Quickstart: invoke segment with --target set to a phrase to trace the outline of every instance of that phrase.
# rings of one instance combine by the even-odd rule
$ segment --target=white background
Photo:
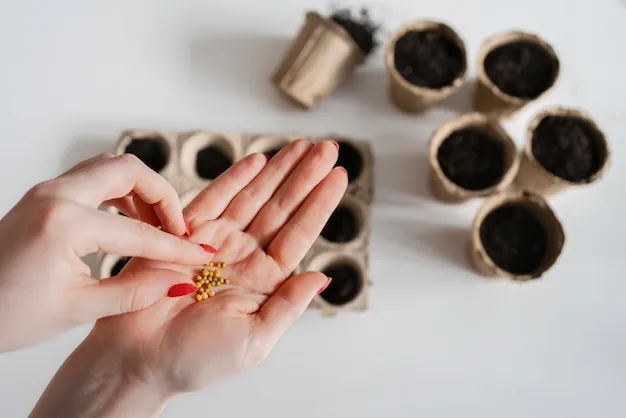
[[[479,277],[470,270],[464,252],[469,226],[480,201],[454,207],[434,202],[427,189],[425,152],[428,136],[439,123],[468,108],[470,96],[465,95],[419,117],[399,113],[388,100],[382,54],[378,54],[346,85],[310,113],[292,107],[278,96],[267,79],[309,7],[329,11],[327,1],[266,0],[262,1],[137,1],[3,0],[0,7],[0,210],[7,211],[28,187],[89,156],[110,149],[121,129],[138,127],[182,129],[202,128],[249,131],[299,131],[310,135],[334,132],[370,139],[376,156],[371,270],[375,284],[370,311],[323,320],[317,312],[308,312],[261,367],[204,391],[174,399],[165,410],[165,417],[193,416],[302,418],[333,417],[477,417],[614,418],[626,416],[626,287],[624,186],[626,179],[626,2],[619,0],[528,0],[515,2],[478,0],[382,1],[372,8],[383,17],[387,33],[410,19],[433,17],[450,22],[466,40],[472,76],[479,43],[491,33],[513,28],[537,31],[553,44],[560,55],[563,70],[556,90],[505,125],[520,145],[527,121],[541,108],[551,104],[577,105],[587,109],[607,132],[615,161],[604,179],[591,187],[566,193],[550,200],[568,233],[564,254],[551,272],[540,281],[522,285]],[[81,340],[90,327],[80,328],[36,348],[0,355],[0,417],[25,417],[61,362]]]

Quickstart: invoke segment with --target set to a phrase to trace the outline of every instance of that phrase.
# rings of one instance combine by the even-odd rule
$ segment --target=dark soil
[[[443,141],[438,150],[437,159],[444,174],[454,183],[468,190],[482,190],[497,184],[504,174],[506,169],[505,160],[505,145],[500,141],[487,129],[474,127],[468,127],[454,132]]]
[[[492,211],[484,220],[480,229],[480,236],[484,249],[497,266],[504,270],[513,274],[525,275],[534,273],[540,266],[547,252],[548,238],[547,232],[540,222],[524,207],[514,204],[506,204]]]
[[[400,75],[410,83],[424,88],[439,89],[450,85],[461,75],[465,67],[465,60],[464,53],[457,43],[438,30],[431,29],[422,31],[409,31],[397,40],[394,51],[394,64]]]
[[[349,143],[344,141],[338,141],[339,147],[339,153],[337,162],[335,166],[340,166],[345,168],[348,174],[348,179],[350,183],[359,178],[363,171],[364,167],[364,161],[361,152],[355,147]]]
[[[216,178],[229,168],[233,163],[232,158],[225,153],[222,148],[216,145],[209,145],[199,151],[196,157],[196,166],[195,166],[198,176],[204,179],[212,180]]]
[[[130,257],[123,257],[118,260],[114,265],[111,270],[110,276],[115,276],[119,274],[125,266],[130,260]]]
[[[326,224],[321,233],[322,237],[331,242],[338,243],[346,243],[355,239],[359,232],[359,224],[353,210],[346,206],[340,205],[333,213]]]
[[[374,51],[378,45],[376,38],[376,34],[380,27],[372,21],[368,11],[363,8],[358,16],[354,16],[349,9],[342,9],[332,14],[330,19],[345,29],[359,47],[366,57]]]
[[[134,154],[149,167],[159,173],[167,164],[169,156],[166,146],[159,137],[155,137],[149,138],[133,139],[125,149],[125,153]]]
[[[502,45],[489,52],[484,61],[484,69],[491,82],[503,92],[511,96],[526,99],[534,99],[550,88],[555,81],[559,64],[545,49],[536,43],[525,41],[521,41]]]
[[[532,151],[535,158],[542,166],[555,175],[571,182],[585,182],[600,169],[605,157],[600,144],[602,140],[601,135],[593,126],[581,119],[570,116],[548,116],[541,121],[533,133],[532,144]]]
[[[283,146],[279,147],[276,147],[264,152],[264,154],[268,155],[271,158],[273,158],[276,154],[282,150]]]
[[[328,277],[332,278],[330,285],[320,295],[325,301],[333,305],[343,305],[353,300],[358,296],[362,289],[362,285],[360,273],[352,264],[343,262],[334,264],[323,270],[323,273]]]

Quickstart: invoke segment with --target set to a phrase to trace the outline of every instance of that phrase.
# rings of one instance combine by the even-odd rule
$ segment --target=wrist
[[[149,418],[158,417],[172,394],[156,381],[148,381],[129,371],[127,360],[109,345],[92,340],[90,335],[68,358],[58,371],[30,415],[31,418],[54,416],[90,418],[91,417],[107,417],[130,416],[140,418]]]

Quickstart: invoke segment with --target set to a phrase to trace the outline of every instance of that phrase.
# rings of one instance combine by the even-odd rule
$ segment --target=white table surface
[[[615,160],[605,179],[589,188],[564,194],[550,200],[566,228],[567,243],[560,261],[544,279],[523,285],[478,277],[467,265],[464,250],[469,226],[480,201],[453,207],[434,202],[426,187],[426,145],[429,134],[441,122],[456,115],[452,107],[468,109],[469,97],[417,117],[397,112],[386,95],[386,78],[380,53],[345,86],[311,113],[293,108],[277,95],[267,79],[287,44],[300,25],[307,7],[328,10],[328,1],[265,0],[261,1],[157,1],[5,0],[0,4],[0,210],[7,211],[28,187],[89,156],[109,149],[122,129],[136,127],[184,129],[203,128],[249,131],[299,131],[309,134],[342,133],[370,139],[376,154],[371,270],[375,284],[370,311],[325,320],[315,311],[306,314],[261,367],[207,390],[175,399],[166,409],[164,417],[195,416],[301,418],[334,417],[477,417],[614,418],[626,416],[626,281],[624,199],[626,144],[626,2],[615,0],[530,0],[515,2],[487,0],[387,1],[373,5],[384,14],[387,31],[412,18],[434,17],[450,22],[467,41],[472,76],[478,46],[487,35],[514,27],[539,32],[557,48],[563,68],[557,89],[505,125],[520,145],[527,122],[541,108],[555,103],[585,107],[607,132]],[[0,356],[0,417],[25,417],[59,365],[89,330],[87,325],[40,346]]]

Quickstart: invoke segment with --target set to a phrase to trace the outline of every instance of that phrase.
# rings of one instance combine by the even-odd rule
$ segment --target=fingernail
[[[332,140],[330,141],[336,148],[338,152],[339,150],[339,145],[336,141]]]
[[[168,291],[167,296],[171,298],[184,296],[193,293],[197,291],[197,289],[195,285],[188,283],[181,283],[172,286]]]
[[[332,278],[328,277],[326,282],[322,288],[321,287],[317,294],[319,295],[320,294],[329,286],[332,281]]]
[[[265,157],[267,162],[269,162],[271,158],[272,157],[268,154],[264,154]]]
[[[212,254],[216,254],[218,251],[218,250],[211,246],[206,244],[199,244],[205,251]]]

